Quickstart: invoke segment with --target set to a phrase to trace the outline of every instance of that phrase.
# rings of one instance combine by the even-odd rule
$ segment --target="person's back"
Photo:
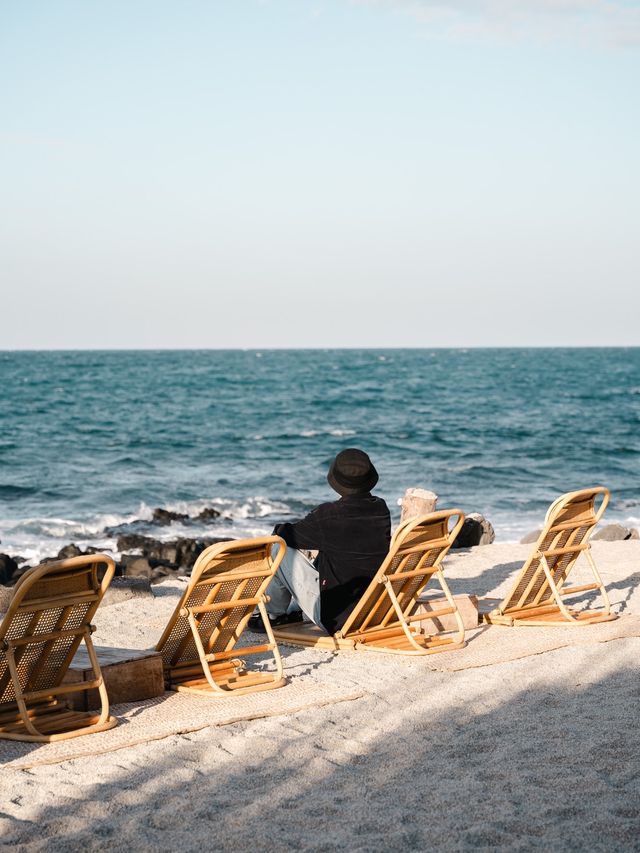
[[[378,474],[367,454],[351,447],[338,454],[332,464],[327,477],[329,483],[341,496],[340,500],[321,504],[299,522],[278,524],[273,531],[286,542],[287,552],[268,589],[270,601],[267,607],[272,626],[301,620],[302,612],[290,613],[292,600],[317,624],[321,625],[331,634],[340,629],[355,606],[388,553],[391,530],[390,513],[384,500],[370,494],[378,479]],[[301,550],[318,550],[318,556],[313,564],[302,554]],[[260,621],[256,616],[251,627],[260,631]]]
[[[321,602],[321,623],[330,634],[340,629],[377,571],[388,552],[391,527],[389,510],[384,500],[367,492],[342,496],[338,501],[321,504],[304,519],[294,524],[279,524],[274,531],[283,538],[289,547],[320,551],[314,563],[319,575],[319,587]]]

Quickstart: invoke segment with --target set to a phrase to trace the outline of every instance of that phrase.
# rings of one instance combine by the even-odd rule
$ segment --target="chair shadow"
[[[328,650],[297,646],[287,644],[282,641],[277,641],[277,645],[282,658],[285,678],[287,675],[287,659],[298,653],[303,649],[308,652],[321,653],[323,657],[313,661],[307,659],[304,663],[308,666],[305,670],[296,672],[296,677],[310,674],[331,663],[336,652]],[[264,655],[256,655],[254,659],[256,665],[261,666],[267,671],[273,663],[273,658],[269,652],[265,652]],[[261,635],[253,635],[249,632],[243,632],[243,640],[246,633],[251,637],[260,637]],[[236,648],[240,656],[242,652],[242,646],[238,645]],[[292,665],[297,668],[301,665],[297,663]],[[254,644],[252,640],[249,644]]]
[[[508,579],[512,574],[521,569],[523,564],[521,560],[506,563],[502,563],[491,566],[476,576],[463,578],[458,578],[447,576],[447,582],[453,594],[472,594],[482,598],[486,597],[501,583]]]

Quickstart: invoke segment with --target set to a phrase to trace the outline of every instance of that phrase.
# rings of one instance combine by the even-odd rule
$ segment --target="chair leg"
[[[605,614],[609,615],[611,612],[611,607],[609,597],[598,570],[591,552],[591,545],[589,542],[589,546],[585,553],[596,582],[599,586],[602,597],[605,605],[604,610]]]
[[[188,619],[193,638],[205,678],[214,693],[221,695],[227,695],[242,692],[242,688],[234,689],[221,687],[212,675],[207,657],[198,629],[197,621],[192,613],[188,611]],[[276,672],[271,680],[264,682],[268,684],[282,680],[283,674],[283,666],[281,657],[268,617],[264,601],[260,601],[257,606],[264,623],[268,639],[273,651],[276,668]],[[250,690],[247,685],[244,690]],[[242,649],[237,649],[240,654]]]
[[[84,637],[84,641],[87,649],[93,672],[94,678],[99,681],[98,691],[101,703],[101,712],[98,720],[94,725],[100,728],[109,718],[109,711],[110,709],[108,695],[99,663],[91,637],[91,629],[87,627]]]
[[[37,730],[34,726],[29,716],[22,689],[20,685],[19,676],[15,660],[15,650],[10,644],[6,651],[7,659],[17,704],[19,710],[22,723],[31,736],[40,740],[46,740],[46,736]]]
[[[454,613],[458,629],[457,639],[452,641],[455,644],[463,644],[465,640],[465,630],[463,621],[452,594],[444,577],[443,570],[439,568],[436,575],[441,588],[450,606],[454,608],[455,612]]]
[[[273,646],[273,653],[276,666],[276,673],[274,676],[274,681],[280,680],[283,676],[283,664],[281,656],[268,615],[265,604],[266,600],[266,596],[262,596],[263,600],[259,601],[258,608],[266,631],[269,644]]]
[[[194,642],[202,667],[204,675],[211,688],[215,693],[224,694],[229,692],[218,685],[212,675],[210,669],[209,664],[206,658],[206,654],[198,629],[198,624],[193,614],[189,610],[188,615],[188,621],[191,629]]]
[[[554,580],[546,558],[542,553],[540,561],[550,589],[562,615],[570,622],[575,623],[579,621],[576,618],[572,616],[568,609],[562,600],[559,590]]]
[[[411,655],[423,655],[429,653],[426,649],[416,641],[405,618],[389,579],[386,576],[382,579],[399,622],[408,641],[413,650],[404,650],[400,653]],[[366,642],[361,640],[356,642],[356,648],[361,648],[370,651],[383,652],[391,650],[382,647],[371,646]]]
[[[109,703],[106,688],[88,629],[84,637],[95,678],[99,682],[98,689],[101,701],[101,713],[97,720],[86,725],[82,725],[82,721],[92,717],[84,712],[72,712],[65,710],[65,706],[60,706],[60,718],[65,717],[68,724],[72,718],[77,726],[67,731],[46,734],[38,730],[34,724],[38,715],[30,716],[20,683],[15,657],[14,647],[9,646],[6,653],[17,705],[26,734],[4,734],[3,736],[11,739],[38,742],[51,742],[106,730],[113,727],[117,724],[116,719],[109,716]],[[51,688],[51,696],[55,696],[57,688]],[[80,683],[77,689],[82,689]]]

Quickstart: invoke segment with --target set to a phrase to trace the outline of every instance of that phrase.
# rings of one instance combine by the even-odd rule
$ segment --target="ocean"
[[[610,487],[613,498],[604,520],[634,526],[640,524],[640,348],[546,349],[509,349],[105,351],[0,352],[0,551],[34,560],[55,554],[66,543],[115,549],[116,533],[133,529],[161,538],[263,534],[277,521],[299,517],[319,502],[337,498],[325,481],[329,462],[344,447],[357,446],[369,452],[381,476],[375,492],[384,497],[397,521],[398,501],[407,487],[429,488],[439,495],[439,507],[455,506],[484,514],[494,525],[497,541],[514,541],[541,525],[547,505],[561,492],[597,484]],[[160,506],[192,517],[166,526],[152,523],[152,510]],[[218,509],[220,517],[205,522],[194,519],[206,506]]]

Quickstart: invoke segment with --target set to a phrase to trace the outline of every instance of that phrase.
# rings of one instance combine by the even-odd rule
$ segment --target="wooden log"
[[[152,650],[138,650],[102,647],[97,647],[96,651],[109,698],[110,704],[143,700],[161,695],[164,691],[164,683],[162,659],[160,654]],[[64,681],[91,681],[94,677],[89,658],[85,648],[81,646],[76,654],[66,675]],[[84,690],[69,697],[71,707],[77,710],[89,710],[101,708],[98,690]]]
[[[431,491],[419,488],[408,488],[401,501],[401,516],[400,523],[412,518],[435,511],[438,498],[437,494]]]
[[[478,600],[476,596],[463,594],[453,596],[465,629],[477,628],[479,623],[478,610]],[[423,633],[430,634],[458,630],[458,625],[454,614],[446,613],[434,619],[421,622],[421,629]],[[433,610],[438,610],[442,608],[448,608],[449,604],[446,598],[423,598],[419,597],[415,614],[426,614]]]

